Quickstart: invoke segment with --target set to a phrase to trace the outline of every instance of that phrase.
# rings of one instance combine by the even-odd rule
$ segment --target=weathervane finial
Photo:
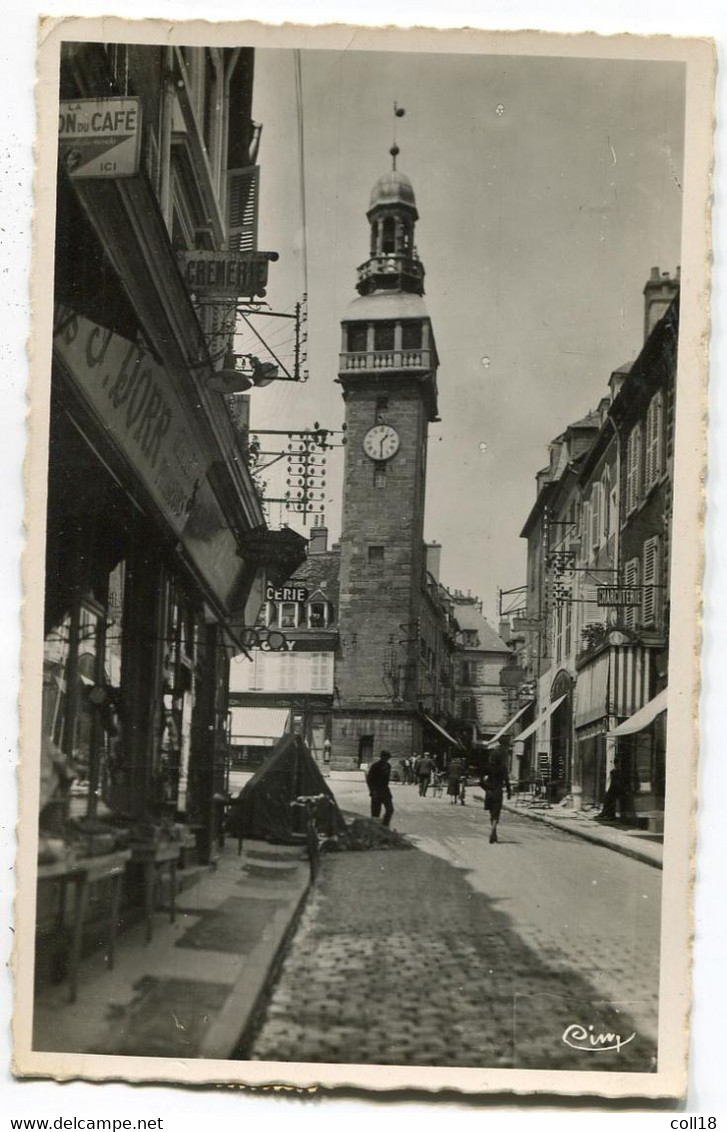
[[[393,160],[392,168],[396,172],[396,159],[400,151],[396,139],[396,119],[404,116],[406,112],[403,107],[399,107],[396,100],[393,105],[394,113],[394,134],[392,146],[389,151]]]

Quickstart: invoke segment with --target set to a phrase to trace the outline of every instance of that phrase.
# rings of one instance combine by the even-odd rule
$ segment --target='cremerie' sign
[[[298,586],[285,586],[277,588],[272,585],[268,585],[266,591],[266,597],[268,601],[305,603],[308,599],[308,592],[307,588]]]
[[[638,588],[617,586],[608,586],[597,588],[597,606],[602,607],[629,606],[638,606],[641,604],[642,594]]]
[[[141,135],[141,106],[138,98],[109,98],[105,99],[84,99],[61,102],[59,108],[59,158],[72,179],[95,178],[115,178],[136,175],[139,170]]]
[[[278,253],[257,251],[250,252],[228,251],[219,252],[209,251],[179,252],[180,266],[190,293],[200,297],[229,298],[265,296],[268,277],[268,262],[278,260]]]

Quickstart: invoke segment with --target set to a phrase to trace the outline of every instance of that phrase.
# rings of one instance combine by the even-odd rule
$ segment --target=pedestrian
[[[456,805],[461,793],[461,781],[465,773],[465,769],[464,760],[456,756],[451,759],[447,773],[447,793],[450,798],[451,804]],[[463,798],[461,803],[464,804]]]
[[[418,761],[417,768],[417,775],[420,796],[425,797],[427,792],[434,768],[434,762],[426,750]]]
[[[379,758],[372,763],[366,776],[366,780],[369,790],[371,801],[371,818],[379,818],[383,806],[382,826],[389,826],[394,809],[392,796],[389,784],[391,771],[390,762],[391,756],[389,750],[381,750]]]
[[[494,756],[486,773],[480,783],[485,792],[484,808],[490,813],[491,830],[489,842],[494,843],[498,841],[497,832],[497,827],[500,817],[503,800],[503,794],[506,789],[508,800],[511,796],[511,788],[506,763],[502,755]]]
[[[408,785],[412,782],[412,773],[411,760],[407,757],[402,760],[403,776],[403,784]]]

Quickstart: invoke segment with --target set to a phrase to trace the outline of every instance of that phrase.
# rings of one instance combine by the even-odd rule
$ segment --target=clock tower
[[[332,745],[334,766],[351,768],[371,761],[382,748],[390,750],[394,762],[421,750],[421,714],[419,703],[422,608],[426,561],[423,533],[428,424],[437,418],[437,351],[424,299],[424,268],[415,247],[416,201],[410,179],[396,169],[397,145],[392,146],[392,168],[374,186],[367,215],[370,228],[370,257],[358,269],[357,296],[343,318],[338,382],[342,385],[347,429],[341,540],[339,614],[340,655],[337,663]]]

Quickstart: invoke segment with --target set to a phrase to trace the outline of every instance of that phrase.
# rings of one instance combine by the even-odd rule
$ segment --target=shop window
[[[402,326],[402,349],[407,350],[419,350],[422,346],[422,323],[404,323]]]
[[[377,323],[374,329],[374,348],[378,351],[390,351],[394,349],[395,337],[395,323]]]
[[[366,324],[353,324],[348,327],[347,336],[348,352],[365,352],[367,349],[367,339],[368,329]]]
[[[279,623],[280,613],[278,605],[274,602],[267,602],[265,607],[266,611],[266,618],[265,622],[268,627],[278,627]]]

